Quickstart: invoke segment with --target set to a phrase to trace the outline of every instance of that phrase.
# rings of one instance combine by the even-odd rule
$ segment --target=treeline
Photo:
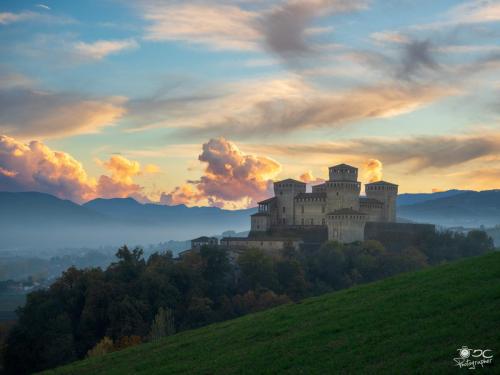
[[[322,293],[376,280],[399,273],[462,257],[482,254],[493,250],[493,242],[484,232],[477,231],[467,234],[437,233],[428,236],[412,247],[389,251],[379,242],[367,241],[344,245],[334,242],[328,242],[317,248],[304,251],[288,249],[276,257],[259,250],[247,250],[232,263],[225,249],[217,247],[204,247],[198,252],[192,252],[177,261],[170,252],[153,254],[146,260],[141,249],[120,248],[116,254],[117,260],[105,270],[98,268],[81,269],[70,268],[46,290],[35,291],[29,295],[25,306],[18,311],[19,320],[10,332],[3,349],[4,368],[7,373],[20,374],[33,372],[54,367],[88,356],[98,355],[147,341],[153,341],[176,332],[239,316]]]

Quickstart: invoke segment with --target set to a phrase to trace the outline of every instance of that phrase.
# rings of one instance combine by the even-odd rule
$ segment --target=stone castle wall
[[[397,222],[367,222],[364,229],[364,236],[365,240],[375,240],[379,241],[387,247],[402,248],[415,245],[427,234],[435,232],[435,225],[431,224],[395,223]]]

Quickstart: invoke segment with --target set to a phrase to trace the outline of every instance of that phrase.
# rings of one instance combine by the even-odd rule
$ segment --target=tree
[[[384,247],[380,242],[371,240],[360,243],[356,243],[346,246],[346,253],[348,260],[349,267],[351,270],[351,275],[355,275],[354,269],[361,275],[361,280],[356,280],[351,277],[351,280],[355,283],[359,281],[366,282],[375,280],[383,276],[384,272],[383,266],[384,260],[387,255],[387,253]]]
[[[130,251],[126,245],[118,249],[116,256],[118,258],[118,262],[112,263],[108,269],[110,276],[115,279],[119,281],[125,282],[129,282],[136,279],[139,274],[144,270],[146,264],[143,258],[143,250],[137,247]]]
[[[208,298],[200,297],[193,297],[190,301],[187,310],[187,319],[186,324],[190,327],[198,327],[206,324],[210,322],[213,316],[213,311],[212,309],[213,301]]]
[[[171,335],[175,333],[175,328],[174,315],[172,309],[160,307],[153,321],[149,335],[150,340],[154,342],[158,341],[163,337]]]
[[[91,349],[87,352],[87,357],[94,357],[101,356],[105,354],[109,353],[115,350],[113,341],[109,337],[105,336]]]
[[[285,294],[294,299],[298,299],[304,296],[306,292],[307,285],[303,268],[299,261],[292,259],[280,259],[275,264],[275,270],[279,286],[280,292]]]
[[[229,272],[231,271],[231,267],[226,250],[217,246],[203,246],[200,250],[200,254],[203,261],[202,272],[203,277],[207,282],[207,293],[213,301],[225,293],[228,289],[231,278]]]
[[[344,253],[344,246],[338,242],[332,241],[323,244],[318,251],[311,255],[308,259],[309,278],[316,283],[319,280],[336,289],[346,286],[345,279],[345,275],[347,264],[346,257]]]
[[[259,249],[250,249],[239,256],[238,261],[237,261],[241,271],[240,288],[244,291],[251,289],[256,290],[260,288],[265,288],[273,290],[277,290],[277,281],[272,258]]]

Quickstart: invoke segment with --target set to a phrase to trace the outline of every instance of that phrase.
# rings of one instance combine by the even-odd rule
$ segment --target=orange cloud
[[[34,137],[41,138],[69,136],[79,134],[95,133],[104,127],[111,125],[126,114],[125,104],[126,99],[122,97],[93,98],[70,92],[51,92],[35,86],[33,82],[28,78],[18,74],[8,74],[0,70],[0,82],[5,83],[0,86],[0,133],[13,137],[30,139]]]
[[[117,155],[113,155],[107,162],[103,162],[102,164],[111,174],[114,180],[130,184],[133,177],[141,172],[141,168],[140,164],[136,161],[131,161],[121,156]]]
[[[313,173],[310,170],[305,172],[299,176],[299,180],[308,184],[312,184],[323,183],[325,180],[321,178],[317,177],[314,177]]]
[[[116,197],[133,197],[142,201],[150,200],[143,194],[143,187],[133,182],[133,177],[141,173],[141,168],[139,163],[120,156],[112,156],[108,161],[100,163],[110,172],[111,176],[104,175],[100,176],[97,182],[94,178],[88,176],[82,164],[67,153],[53,150],[41,142],[35,141],[26,144],[7,136],[0,136],[0,189],[6,191],[36,191],[48,193],[64,199],[69,199],[76,202],[82,202],[99,197],[111,198]]]
[[[376,159],[369,159],[366,163],[364,167],[365,167],[365,177],[370,183],[382,180],[382,166],[383,168],[382,162]]]
[[[148,174],[155,174],[160,173],[160,167],[154,164],[147,164],[143,169],[143,173]]]
[[[202,147],[202,152],[199,156],[200,161],[206,163],[204,175],[197,181],[191,181],[167,194],[162,194],[162,202],[166,204],[175,204],[198,205],[208,202],[209,205],[227,208],[239,208],[253,206],[256,202],[269,196],[272,186],[272,180],[281,170],[281,165],[268,157],[244,154],[234,143],[222,138],[208,140]]]
[[[60,197],[78,201],[83,201],[94,197],[94,184],[85,171],[82,165],[69,154],[53,150],[38,141],[33,141],[28,144],[21,143],[10,137],[0,135],[0,166],[3,172],[0,176],[0,184],[2,190],[19,191],[38,191],[53,194]]]

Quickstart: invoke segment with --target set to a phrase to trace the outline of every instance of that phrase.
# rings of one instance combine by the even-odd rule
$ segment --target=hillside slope
[[[465,345],[471,348],[491,349],[496,353],[492,365],[499,371],[500,365],[500,253],[494,253],[385,280],[306,300],[301,303],[283,306],[263,312],[181,333],[154,344],[146,344],[100,357],[78,362],[47,373],[56,374],[212,374],[305,373],[455,373],[458,369],[454,364],[453,358],[457,357],[457,349]],[[480,368],[474,373],[483,373]]]

